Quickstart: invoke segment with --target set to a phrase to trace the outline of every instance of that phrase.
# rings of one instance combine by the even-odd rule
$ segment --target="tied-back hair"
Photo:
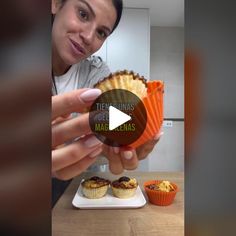
[[[123,7],[123,0],[112,0],[112,2],[116,10],[117,16],[116,21],[112,30],[112,32],[116,29],[120,21],[122,15]]]

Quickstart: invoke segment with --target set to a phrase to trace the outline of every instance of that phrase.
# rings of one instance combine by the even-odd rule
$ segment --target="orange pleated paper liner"
[[[147,114],[147,118],[146,127],[142,135],[133,143],[129,145],[130,147],[135,148],[145,143],[153,138],[159,131],[162,125],[163,121],[163,101],[164,85],[162,81],[149,81],[151,82],[147,82],[147,96],[142,99],[142,101],[146,109]],[[143,126],[143,118],[141,114],[140,115],[140,122]]]
[[[176,184],[172,183],[171,184],[174,188],[175,189],[174,191],[166,192],[154,190],[151,190],[151,189],[146,186],[148,186],[152,184],[158,184],[162,181],[155,180],[151,180],[144,183],[144,188],[148,197],[148,198],[150,202],[151,203],[155,205],[162,206],[167,206],[172,204],[175,198],[176,194],[178,191],[178,187]]]

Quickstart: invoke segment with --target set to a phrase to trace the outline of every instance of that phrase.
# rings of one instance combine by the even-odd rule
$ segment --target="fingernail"
[[[118,148],[120,147],[113,147],[113,150],[115,154],[118,154],[120,149]]]
[[[82,101],[85,102],[89,102],[94,101],[100,94],[101,96],[102,91],[99,89],[91,89],[87,90],[83,93],[80,95],[80,99],[84,100]]]
[[[98,149],[94,151],[90,154],[89,153],[89,157],[93,158],[100,154],[102,152],[102,148],[98,148]]]
[[[158,140],[164,133],[163,131],[159,133],[154,137],[154,140]]]
[[[85,145],[90,148],[95,146],[99,144],[101,144],[101,142],[94,136],[91,137],[84,142]]]
[[[123,155],[126,160],[130,160],[133,156],[133,155],[132,151],[125,151],[124,150]]]

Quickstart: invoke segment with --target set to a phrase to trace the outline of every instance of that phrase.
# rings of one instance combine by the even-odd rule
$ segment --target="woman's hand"
[[[150,140],[144,144],[140,146],[136,149],[137,155],[139,160],[142,160],[146,158],[149,154],[150,153],[151,153],[155,146],[159,141],[161,137],[164,133],[161,131],[151,140]]]
[[[131,148],[124,148],[110,147],[104,144],[103,151],[109,162],[109,167],[110,171],[114,174],[120,174],[125,170],[132,170],[137,168],[139,163],[139,160],[142,160],[146,158],[151,151],[152,151],[156,144],[160,139],[160,138],[163,134],[163,132],[159,132],[153,139],[138,147],[136,150]]]
[[[97,159],[95,158],[102,150],[102,144],[95,136],[91,134],[91,130],[89,124],[89,113],[83,114],[75,118],[71,118],[70,114],[73,112],[83,112],[101,93],[101,91],[97,89],[80,89],[75,91],[52,97],[52,171],[53,175],[58,178],[64,180],[70,179],[80,174],[88,168]],[[77,141],[73,140],[80,137]],[[64,144],[70,142],[70,144],[66,145]]]

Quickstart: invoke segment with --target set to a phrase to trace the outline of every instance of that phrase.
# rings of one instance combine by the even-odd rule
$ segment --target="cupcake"
[[[107,192],[108,188],[110,184],[110,181],[96,176],[94,176],[89,179],[84,180],[81,185],[82,185],[82,191],[84,196],[90,199],[97,199],[103,197]]]
[[[117,180],[113,181],[111,185],[112,189],[113,195],[118,198],[129,198],[134,196],[135,195],[138,184],[135,178],[131,178],[124,176]]]
[[[166,206],[172,204],[178,190],[178,189],[177,185],[168,181],[164,181],[152,180],[144,183],[144,188],[146,192],[150,202],[153,204],[161,206]]]
[[[163,121],[163,103],[164,83],[161,81],[148,81],[142,76],[131,71],[124,70],[111,74],[107,77],[106,77],[101,81],[97,83],[94,87],[99,88],[102,92],[106,92],[110,90],[116,89],[120,89],[127,90],[139,97],[143,104],[145,108],[146,112],[146,116],[143,115],[141,110],[138,114],[138,122],[142,127],[145,123],[145,129],[137,140],[129,145],[130,147],[135,148],[143,144],[152,139],[158,133],[161,128]],[[123,98],[125,103],[128,99]],[[110,99],[111,104],[114,97]]]

